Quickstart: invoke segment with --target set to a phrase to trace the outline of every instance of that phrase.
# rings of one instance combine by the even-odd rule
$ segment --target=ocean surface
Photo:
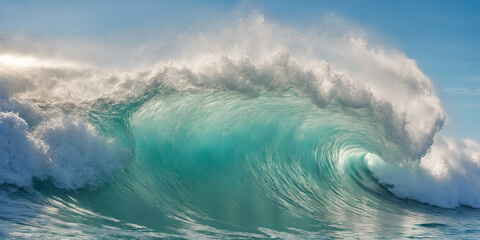
[[[439,132],[447,118],[430,79],[422,73],[414,61],[398,51],[368,45],[364,38],[345,34],[331,36],[294,33],[266,23],[259,17],[208,38],[202,36],[180,46],[182,57],[166,59],[140,69],[116,70],[80,61],[0,53],[0,238],[14,239],[117,238],[259,239],[270,238],[280,239],[393,238],[474,239],[480,236],[480,145],[472,140],[447,138]]]

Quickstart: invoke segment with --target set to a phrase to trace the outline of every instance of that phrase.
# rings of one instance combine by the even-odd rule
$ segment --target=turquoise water
[[[268,91],[254,96],[227,90],[191,90],[177,91],[156,87],[152,93],[148,91],[139,98],[114,104],[99,100],[75,107],[61,106],[64,110],[77,113],[110,141],[104,147],[115,153],[121,153],[124,167],[100,184],[70,190],[60,187],[56,178],[35,179],[31,186],[19,188],[12,184],[3,184],[0,196],[0,235],[7,238],[108,238],[112,237],[145,239],[166,237],[181,238],[227,238],[240,239],[263,238],[425,238],[476,238],[480,233],[480,211],[466,206],[450,209],[438,207],[398,197],[389,190],[392,186],[380,184],[372,170],[376,164],[387,164],[398,158],[409,159],[409,153],[398,144],[399,140],[391,137],[386,128],[370,108],[360,107],[356,108],[346,107],[335,99],[323,108],[314,104],[309,96],[294,90],[278,93]]]

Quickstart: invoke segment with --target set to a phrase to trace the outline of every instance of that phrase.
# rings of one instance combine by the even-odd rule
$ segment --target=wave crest
[[[29,186],[33,178],[50,179],[60,188],[74,189],[103,182],[128,164],[135,156],[135,141],[130,124],[131,118],[144,104],[164,95],[179,94],[179,102],[191,92],[226,92],[252,98],[297,93],[322,109],[329,108],[333,112],[341,112],[346,116],[355,116],[366,125],[375,127],[377,133],[365,137],[372,146],[362,146],[362,149],[374,149],[353,155],[375,154],[389,167],[384,167],[378,161],[370,160],[370,169],[379,182],[394,186],[389,189],[399,196],[448,207],[464,204],[477,206],[477,193],[469,194],[463,191],[457,195],[458,199],[439,201],[426,197],[422,190],[404,191],[414,183],[386,174],[391,171],[415,172],[417,168],[429,173],[427,182],[439,189],[452,188],[475,179],[478,159],[476,148],[464,147],[435,136],[445,123],[445,113],[429,79],[417,66],[415,61],[396,51],[373,45],[362,35],[350,29],[332,36],[327,32],[306,32],[277,26],[264,20],[262,16],[255,15],[237,23],[232,27],[213,30],[208,34],[193,37],[177,44],[178,54],[168,54],[150,67],[122,72],[72,61],[57,61],[41,58],[26,58],[2,55],[0,59],[0,109],[2,120],[3,165],[6,172],[1,182],[23,186]],[[442,175],[432,174],[440,168],[452,174]],[[471,166],[472,173],[459,166]],[[22,153],[19,147],[30,150]],[[441,154],[439,149],[448,149]],[[436,199],[447,198],[439,195]]]

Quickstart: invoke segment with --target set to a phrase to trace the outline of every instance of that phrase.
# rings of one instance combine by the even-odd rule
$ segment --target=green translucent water
[[[407,158],[378,122],[373,114],[364,108],[344,109],[334,101],[324,108],[319,108],[307,97],[295,92],[249,96],[226,91],[183,91],[149,96],[140,101],[111,106],[97,102],[84,116],[107,136],[117,140],[113,145],[128,158],[126,168],[103,185],[71,191],[58,189],[48,181],[37,181],[32,188],[20,189],[4,185],[0,199],[0,231],[3,237],[16,238],[62,238],[66,237],[93,238],[117,237],[126,238],[260,238],[422,238],[427,236],[434,238],[471,238],[480,233],[480,211],[470,208],[444,209],[396,197],[373,177],[369,164],[382,163],[394,163],[395,158]]]

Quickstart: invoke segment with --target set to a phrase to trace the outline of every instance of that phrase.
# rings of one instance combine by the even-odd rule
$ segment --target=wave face
[[[262,16],[254,16],[227,29],[219,30],[207,38],[203,35],[178,45],[180,54],[173,60],[140,70],[120,72],[71,61],[3,54],[0,60],[0,236],[12,238],[64,238],[73,236],[83,238],[271,238],[380,237],[384,238],[474,236],[479,232],[480,182],[480,145],[474,141],[450,139],[437,134],[445,122],[445,114],[429,80],[417,67],[414,61],[395,51],[368,45],[365,39],[352,33],[336,35],[315,33],[308,34],[266,23]]]

